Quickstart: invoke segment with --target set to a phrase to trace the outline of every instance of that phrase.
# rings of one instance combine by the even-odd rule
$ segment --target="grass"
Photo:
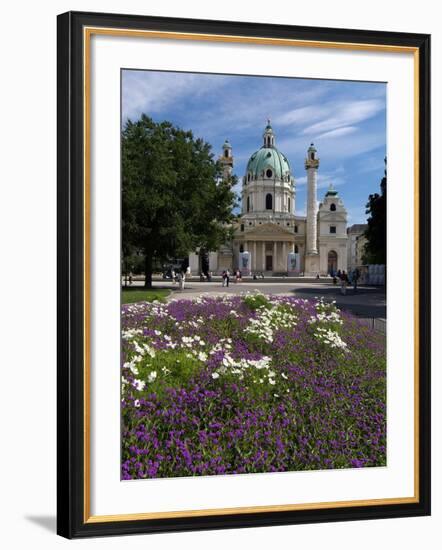
[[[170,290],[166,289],[156,288],[151,289],[137,288],[122,288],[122,304],[141,302],[151,302],[156,300],[164,302],[166,297],[170,294]]]

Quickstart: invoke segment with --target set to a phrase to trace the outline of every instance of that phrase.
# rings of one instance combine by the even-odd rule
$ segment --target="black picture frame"
[[[57,103],[58,159],[57,175],[58,181],[58,255],[57,266],[58,274],[57,305],[58,321],[57,450],[58,458],[57,477],[57,533],[68,538],[261,526],[430,515],[430,35],[417,34],[205,20],[183,19],[96,13],[69,12],[58,16]],[[418,498],[416,502],[297,510],[152,519],[97,521],[88,521],[85,511],[85,449],[84,426],[85,402],[89,397],[84,382],[85,332],[85,266],[84,123],[84,27],[99,27],[224,35],[337,43],[349,46],[356,44],[393,46],[414,48],[418,59],[419,115],[418,135],[419,149],[418,237],[419,252],[415,269],[419,269],[418,302],[419,365],[418,374],[418,419],[419,439]]]

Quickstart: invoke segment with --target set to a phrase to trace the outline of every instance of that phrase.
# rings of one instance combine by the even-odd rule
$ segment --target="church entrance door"
[[[266,268],[265,266],[266,271],[273,271],[273,257],[271,256],[266,256]]]
[[[328,254],[328,273],[332,276],[336,275],[337,269],[337,253],[334,251],[330,251]]]

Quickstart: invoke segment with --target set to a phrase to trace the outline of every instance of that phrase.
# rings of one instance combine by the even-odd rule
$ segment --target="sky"
[[[129,70],[123,70],[122,75],[122,125],[129,119],[135,121],[144,113],[157,122],[166,120],[185,130],[192,130],[194,136],[202,138],[213,146],[213,154],[217,157],[226,138],[231,142],[234,159],[234,173],[240,178],[236,191],[240,190],[248,159],[263,143],[262,134],[269,118],[276,137],[275,146],[288,158],[295,181],[296,195],[295,209],[297,215],[306,215],[306,175],[304,164],[306,152],[311,142],[315,143],[320,161],[318,173],[318,201],[321,201],[330,184],[338,191],[348,212],[348,225],[366,222],[365,207],[369,194],[377,192],[384,173],[384,158],[386,154],[386,83],[381,83],[252,76]]]

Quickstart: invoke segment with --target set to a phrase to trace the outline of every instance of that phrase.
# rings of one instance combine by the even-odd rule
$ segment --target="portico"
[[[237,265],[239,265],[238,257],[240,252],[249,252],[251,256],[251,268],[252,272],[283,273],[287,272],[287,257],[290,252],[295,252],[295,235],[276,224],[269,223],[256,226],[249,230],[237,241],[238,245],[236,260]]]

